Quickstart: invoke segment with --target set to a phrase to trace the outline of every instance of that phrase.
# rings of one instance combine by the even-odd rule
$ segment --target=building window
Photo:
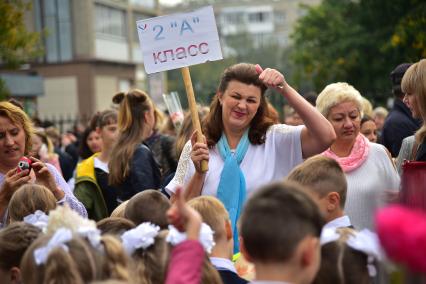
[[[36,26],[37,30],[40,31],[45,30],[47,34],[44,41],[45,49],[45,53],[44,60],[47,62],[55,62],[68,61],[72,59],[72,39],[70,1],[68,0],[34,0],[34,7]]]
[[[94,21],[96,33],[101,34],[124,38],[127,36],[126,29],[127,28],[125,11],[123,10],[99,4],[95,4],[95,16]]]
[[[240,24],[243,22],[243,15],[244,14],[236,12],[238,13],[228,13],[224,14],[225,25],[226,24],[231,24],[235,25]]]
[[[150,9],[154,9],[157,8],[157,1],[153,0],[130,0],[130,3],[133,5],[141,7]]]
[[[274,20],[276,24],[284,24],[286,20],[286,16],[285,12],[281,11],[283,12],[279,11],[281,12],[275,12],[274,15]]]
[[[260,23],[269,21],[269,14],[265,12],[257,12],[253,13],[250,13],[249,16],[249,21],[252,22],[256,22]]]

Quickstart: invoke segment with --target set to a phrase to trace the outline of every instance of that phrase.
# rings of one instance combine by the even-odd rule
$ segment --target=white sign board
[[[222,54],[213,10],[212,6],[208,6],[189,13],[182,13],[158,17],[137,21],[137,28],[144,61],[145,70],[149,74],[167,70],[175,69],[200,63],[222,59]]]

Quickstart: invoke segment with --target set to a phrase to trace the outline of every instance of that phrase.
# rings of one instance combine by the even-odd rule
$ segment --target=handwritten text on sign
[[[144,60],[145,69],[148,74],[174,69],[210,61],[223,59],[213,10],[212,6],[208,6],[189,13],[185,13],[163,16],[137,21],[137,27],[139,38]]]

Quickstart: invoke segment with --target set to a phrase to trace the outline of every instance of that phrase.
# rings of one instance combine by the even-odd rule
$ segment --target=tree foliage
[[[12,1],[0,1],[0,63],[4,65],[7,68],[16,68],[21,64],[41,55],[42,50],[40,46],[40,34],[35,32],[28,32],[24,23],[24,14],[26,10],[30,9],[31,5],[28,1],[18,0],[14,0]]]
[[[0,101],[3,101],[10,97],[10,92],[7,87],[3,79],[0,78]]]
[[[383,101],[390,89],[389,73],[397,65],[403,62],[414,62],[426,56],[426,4],[420,0],[361,0],[357,1],[345,0],[323,0],[320,5],[312,7],[305,7],[307,14],[299,20],[292,35],[294,46],[292,58],[296,67],[295,76],[297,83],[301,85],[312,82],[317,91],[321,91],[327,84],[338,81],[345,81],[351,83],[365,96],[376,101]]]

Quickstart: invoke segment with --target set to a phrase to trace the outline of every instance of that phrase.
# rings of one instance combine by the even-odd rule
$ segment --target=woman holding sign
[[[187,200],[200,195],[212,195],[218,197],[229,211],[234,226],[247,196],[266,183],[283,179],[293,167],[301,163],[303,159],[322,152],[329,147],[335,138],[335,134],[332,126],[319,112],[299,95],[285,80],[283,75],[276,70],[268,68],[264,70],[258,65],[240,63],[227,68],[224,72],[216,95],[211,104],[210,111],[203,124],[203,130],[206,137],[206,143],[195,143],[195,139],[187,143],[181,155],[175,177],[165,189],[173,195],[178,186],[184,186],[185,190],[184,194]],[[267,101],[264,94],[268,86],[274,88],[286,98],[289,103],[299,114],[304,121],[305,126],[274,125],[267,108]],[[201,160],[209,160],[209,168],[208,172],[201,172]]]

